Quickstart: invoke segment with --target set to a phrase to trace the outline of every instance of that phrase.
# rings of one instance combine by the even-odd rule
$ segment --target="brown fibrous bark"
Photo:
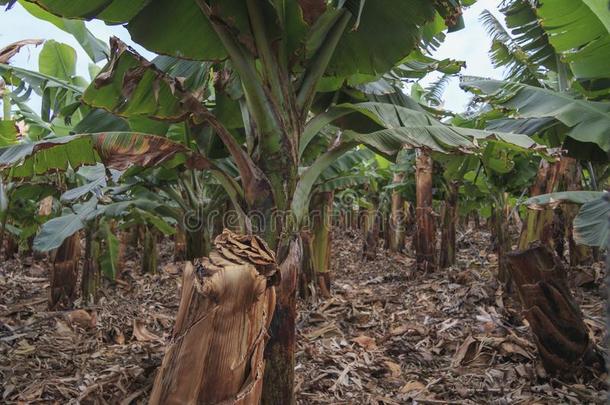
[[[206,258],[187,264],[184,272],[181,300],[172,338],[156,378],[149,404],[212,404],[216,403],[254,405],[260,401],[265,363],[263,357],[266,342],[268,337],[267,332],[275,306],[275,294],[274,287],[279,277],[274,254],[261,239],[255,236],[240,236],[226,230],[214,240],[215,250]]]
[[[416,253],[416,260],[419,267],[425,270],[432,270],[435,266],[435,232],[436,234],[434,215],[432,203],[433,198],[432,193],[432,185],[433,163],[432,159],[428,151],[421,149],[417,151],[416,164],[416,233],[414,237],[414,242]]]
[[[79,261],[81,253],[80,236],[78,232],[63,241],[62,245],[57,249],[50,274],[49,305],[49,309],[65,308],[71,308],[78,292],[78,279]]]
[[[584,366],[602,367],[603,361],[591,340],[580,309],[574,300],[567,285],[565,270],[561,262],[547,247],[539,243],[526,250],[514,252],[507,255],[509,267],[523,306],[523,313],[531,327],[544,368],[549,374],[566,376],[573,375],[583,370]]]

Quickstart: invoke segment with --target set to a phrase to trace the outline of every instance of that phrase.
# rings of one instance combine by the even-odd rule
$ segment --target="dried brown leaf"
[[[400,392],[405,394],[410,393],[417,393],[425,389],[426,385],[416,380],[412,380],[408,382],[405,385],[400,388]]]
[[[384,363],[389,371],[392,377],[397,378],[401,376],[401,369],[400,365],[391,361],[387,360]]]
[[[373,338],[364,335],[360,335],[360,336],[353,338],[352,341],[356,343],[360,346],[366,350],[373,350],[377,348],[376,340]]]
[[[145,325],[145,323],[138,319],[134,319],[133,324],[133,335],[135,339],[141,342],[145,342],[157,340],[160,340],[161,338],[148,330]]]
[[[0,63],[8,64],[11,58],[19,52],[22,47],[29,45],[33,45],[37,46],[43,43],[45,40],[37,39],[24,39],[26,40],[21,40],[8,45],[0,50]]]
[[[91,315],[86,310],[78,309],[80,310],[75,310],[68,313],[66,317],[68,321],[73,327],[77,326],[84,329],[90,329],[95,328],[97,319],[95,314]]]

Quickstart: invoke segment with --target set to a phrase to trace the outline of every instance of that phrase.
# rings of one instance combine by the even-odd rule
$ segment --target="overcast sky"
[[[464,16],[466,28],[460,31],[448,35],[445,41],[434,56],[439,59],[448,58],[464,60],[467,64],[462,74],[497,78],[501,78],[502,72],[497,70],[492,67],[487,54],[490,45],[490,41],[478,19],[482,10],[488,9],[498,16],[497,7],[499,0],[479,0],[476,4],[465,11]],[[18,3],[13,8],[7,12],[0,8],[0,48],[22,39],[51,39],[68,44],[77,50],[78,56],[77,74],[88,78],[88,66],[91,62],[78,43],[72,36],[60,30],[51,24],[44,21],[38,20],[28,14]],[[108,26],[98,20],[87,23],[90,31],[98,38],[107,41],[110,36],[115,35],[133,46],[128,33],[122,26]],[[469,100],[468,95],[460,90],[456,77],[447,88],[445,94],[445,107],[456,112],[460,112],[464,110]],[[29,46],[12,59],[11,63],[18,66],[36,70],[38,63],[38,55],[42,46],[36,48]],[[134,47],[145,56],[152,56],[139,46]],[[434,76],[428,78],[426,82],[432,81]]]

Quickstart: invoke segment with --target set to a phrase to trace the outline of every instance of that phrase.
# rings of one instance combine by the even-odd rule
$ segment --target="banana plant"
[[[511,210],[516,204],[518,197],[522,195],[536,174],[536,168],[541,160],[552,160],[551,150],[540,145],[536,148],[524,148],[518,145],[488,140],[481,152],[473,156],[443,158],[439,155],[438,159],[445,162],[445,172],[444,176],[448,181],[459,180],[461,184],[458,189],[459,193],[465,196],[465,205],[471,209],[479,204],[483,203],[489,211],[491,222],[491,230],[498,259],[498,279],[504,284],[506,288],[510,288],[510,279],[504,255],[510,251],[511,242],[508,230],[508,223]],[[470,117],[457,116],[452,121],[457,125],[472,127],[485,127],[487,123],[487,117],[484,113]]]
[[[179,218],[172,218],[172,210],[160,201],[155,201],[147,195],[145,199],[136,193],[112,194],[115,188],[106,181],[106,169],[102,164],[92,166],[82,166],[71,175],[66,172],[66,179],[74,184],[59,197],[62,206],[61,213],[43,224],[33,242],[33,248],[39,252],[46,252],[59,248],[67,239],[80,232],[84,232],[86,241],[82,285],[82,295],[85,300],[95,300],[101,275],[113,282],[120,271],[119,255],[119,241],[116,235],[118,229],[123,229],[137,225],[144,225],[148,229],[154,227],[167,236],[174,233],[173,223]],[[156,252],[154,243],[149,245],[150,250],[145,252],[145,257],[154,259]],[[118,179],[120,173],[113,173],[112,177]],[[117,229],[118,220],[120,224]]]
[[[472,131],[466,138],[456,131],[443,128],[409,127],[394,131],[369,134],[345,130],[338,144],[321,156],[299,175],[298,170],[304,135],[311,117],[327,109],[318,90],[323,81],[358,84],[373,81],[399,63],[417,46],[420,34],[427,30],[433,39],[448,25],[457,25],[460,13],[458,1],[409,3],[393,0],[385,0],[372,6],[359,1],[273,2],[261,4],[253,1],[231,4],[199,0],[174,2],[144,1],[133,7],[118,7],[116,2],[97,4],[36,0],[49,12],[67,18],[97,18],[113,24],[125,24],[134,40],[151,51],[180,58],[218,62],[228,59],[215,68],[215,107],[205,105],[205,94],[185,91],[179,80],[168,80],[149,64],[116,42],[111,48],[111,61],[84,95],[83,102],[121,115],[138,114],[172,122],[188,121],[189,126],[204,125],[211,127],[238,169],[241,183],[238,190],[223,170],[211,169],[228,187],[245,213],[260,213],[266,226],[258,231],[277,252],[281,263],[288,255],[290,245],[297,244],[298,230],[305,217],[312,188],[318,175],[337,157],[362,142],[385,154],[393,156],[402,144],[426,144],[438,149],[474,147]],[[284,283],[280,292],[265,371],[267,382],[263,390],[264,403],[292,403],[294,312],[294,284]],[[293,268],[284,268],[283,280],[295,280]],[[370,49],[376,49],[376,58],[369,58]],[[204,155],[206,163],[203,167],[210,169],[210,160]]]
[[[609,27],[610,13],[594,2],[576,1],[568,5],[561,1],[535,2],[512,0],[502,7],[508,32],[488,11],[481,16],[494,42],[490,54],[495,65],[506,68],[506,81],[467,77],[462,80],[461,86],[474,94],[477,100],[487,104],[477,120],[486,122],[484,127],[491,130],[512,131],[529,134],[548,146],[566,149],[566,155],[550,167],[542,161],[536,183],[530,190],[530,196],[556,191],[581,190],[584,172],[591,188],[598,189],[597,177],[603,177],[610,160],[610,146],[607,135],[610,125],[610,105],[608,101],[607,70],[603,66],[604,53],[592,55],[590,49],[607,49],[610,39]],[[563,256],[563,242],[553,243],[550,230],[555,214],[551,209],[527,211],[519,245],[521,250],[534,240],[541,240],[550,247],[554,245],[559,254]],[[591,255],[575,244],[571,226],[564,230],[570,244],[570,262],[577,265],[582,260],[586,262]],[[576,213],[573,206],[566,206],[564,222],[571,224]],[[560,13],[556,7],[563,7]]]

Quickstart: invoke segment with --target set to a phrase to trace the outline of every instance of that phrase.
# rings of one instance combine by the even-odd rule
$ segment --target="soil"
[[[486,232],[469,230],[458,235],[460,247],[457,267],[426,274],[416,270],[412,254],[393,254],[380,247],[375,261],[362,260],[362,241],[357,231],[334,232],[332,249],[333,295],[330,299],[299,303],[296,393],[299,404],[512,404],[605,403],[607,375],[588,373],[568,379],[547,375],[539,362],[532,336],[522,318],[515,298],[503,294],[494,279],[497,259],[489,250],[490,235]],[[122,404],[145,403],[171,331],[178,304],[183,263],[174,263],[171,254],[172,242],[161,244],[160,274],[139,274],[139,259],[134,254],[116,284],[103,286],[97,305],[89,306],[77,301],[75,310],[47,311],[49,260],[34,260],[29,257],[4,261],[0,265],[0,403]],[[605,271],[602,262],[569,270],[572,290],[596,344],[601,346],[604,332]]]

